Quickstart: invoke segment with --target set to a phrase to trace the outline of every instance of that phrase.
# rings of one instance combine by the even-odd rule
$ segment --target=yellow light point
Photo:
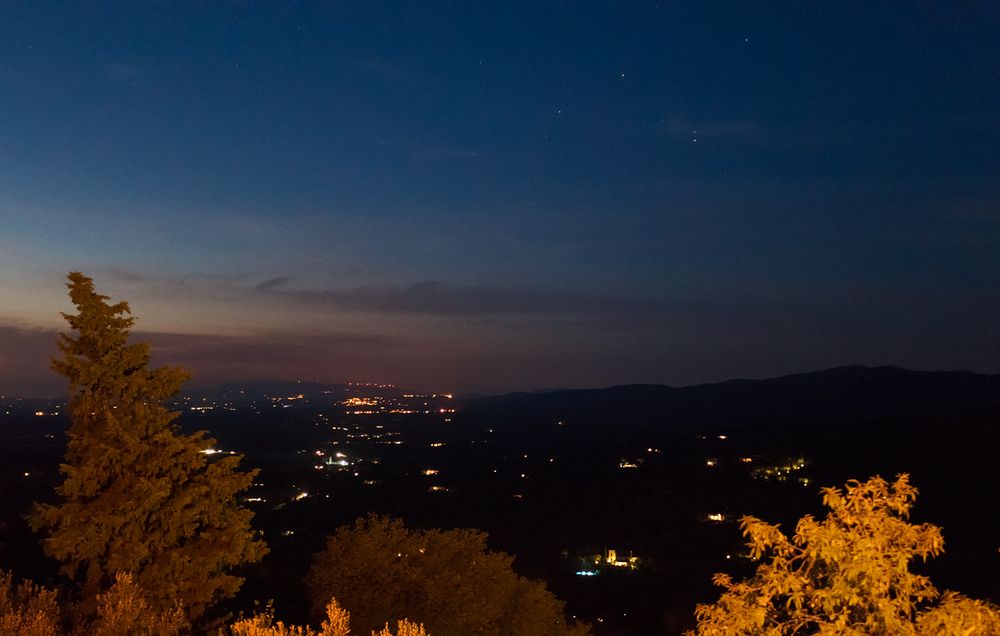
[[[445,445],[445,443],[443,442],[435,442],[430,444],[431,447],[441,447]]]
[[[708,520],[718,522],[722,522],[725,518],[723,514],[719,513],[712,513],[707,515]]]
[[[439,470],[435,469],[426,469],[421,473],[426,476],[431,476],[439,474]]]
[[[42,411],[37,411],[33,414],[36,416],[43,416],[46,414]]]

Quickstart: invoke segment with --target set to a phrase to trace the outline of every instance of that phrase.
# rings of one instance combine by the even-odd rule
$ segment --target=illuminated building
[[[630,552],[627,558],[620,558],[616,549],[608,549],[603,553],[581,558],[579,559],[580,567],[574,572],[579,576],[594,576],[598,574],[603,570],[613,570],[632,571],[638,569],[641,560]]]

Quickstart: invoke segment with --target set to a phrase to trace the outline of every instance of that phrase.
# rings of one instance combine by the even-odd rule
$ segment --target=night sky
[[[0,392],[58,396],[65,386],[46,366],[62,311],[70,310],[63,282],[70,269],[93,276],[100,291],[133,304],[139,337],[153,341],[156,362],[188,365],[195,386],[237,379],[369,380],[464,393],[653,382],[679,385],[859,364],[1000,372],[1000,4],[993,2],[504,2],[77,3],[7,2],[0,4]]]

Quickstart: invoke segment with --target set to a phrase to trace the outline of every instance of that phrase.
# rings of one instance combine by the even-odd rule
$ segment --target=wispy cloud
[[[123,267],[110,267],[103,271],[109,279],[119,281],[131,283],[140,283],[159,282],[163,280],[163,277],[141,272]]]
[[[198,367],[214,366],[221,363],[238,366],[271,366],[293,362],[297,364],[321,358],[334,362],[338,356],[349,355],[353,357],[364,354],[375,355],[407,347],[410,341],[395,336],[335,331],[320,331],[308,333],[292,333],[280,331],[265,332],[253,335],[233,336],[214,334],[193,334],[166,332],[140,332],[133,333],[133,340],[150,342],[154,353],[165,360]]]
[[[281,287],[288,281],[280,277],[259,283],[255,289],[286,301],[303,305],[382,313],[451,316],[486,316],[555,314],[590,315],[655,309],[657,303],[616,298],[580,295],[524,288],[481,285],[453,285],[437,281],[417,282],[402,286],[374,287],[356,287],[347,289],[297,290]]]
[[[254,285],[254,290],[259,291],[268,291],[288,284],[292,280],[290,276],[279,276],[277,277],[271,278]]]

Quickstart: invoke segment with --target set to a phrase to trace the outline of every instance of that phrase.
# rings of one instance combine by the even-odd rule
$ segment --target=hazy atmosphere
[[[58,396],[66,387],[47,367],[66,301],[65,274],[77,269],[94,278],[101,292],[132,303],[138,337],[152,342],[156,360],[190,367],[194,386],[238,379],[366,380],[463,393],[652,382],[679,385],[856,364],[1000,372],[1000,87],[1000,11],[995,3],[510,3],[357,3],[342,7],[290,2],[132,5],[5,3],[0,12],[0,392]]]

